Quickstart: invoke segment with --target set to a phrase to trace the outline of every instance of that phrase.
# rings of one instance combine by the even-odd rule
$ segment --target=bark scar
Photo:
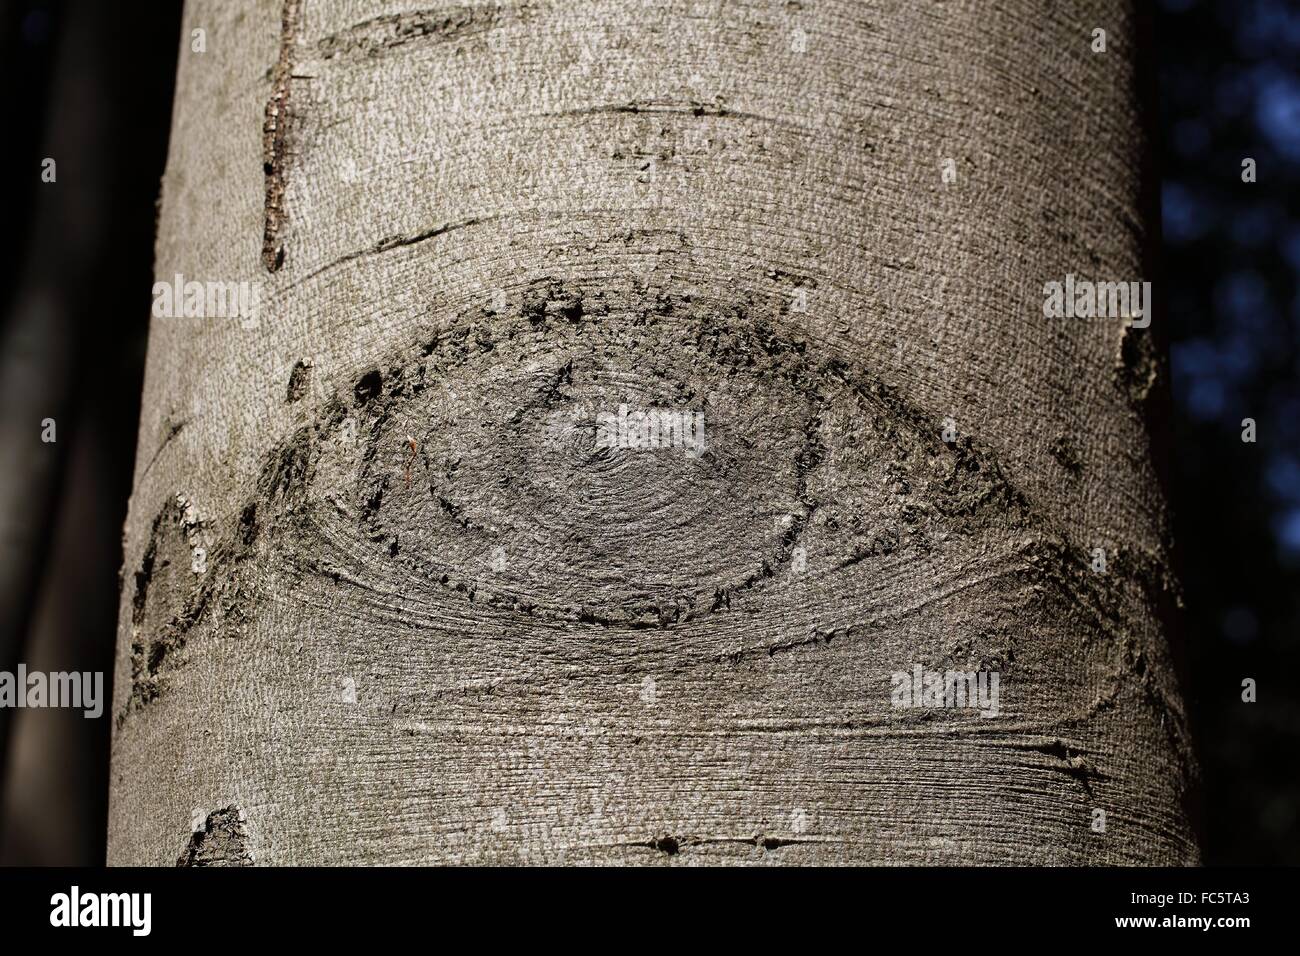
[[[248,836],[245,813],[237,805],[231,805],[208,814],[202,828],[194,832],[176,862],[176,867],[220,867],[251,866],[254,861],[248,846]]]
[[[286,186],[287,142],[290,123],[289,102],[293,55],[298,36],[301,0],[285,0],[282,9],[279,55],[272,76],[272,90],[265,109],[263,131],[263,165],[265,177],[264,230],[261,261],[269,272],[277,272],[285,260],[281,234],[285,218],[284,195]]]

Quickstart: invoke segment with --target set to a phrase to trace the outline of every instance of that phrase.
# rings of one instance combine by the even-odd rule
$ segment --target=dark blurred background
[[[1188,608],[1185,623],[1191,666],[1190,706],[1205,776],[1205,856],[1210,863],[1300,863],[1300,772],[1300,694],[1290,681],[1300,621],[1300,282],[1300,5],[1292,0],[1163,0],[1159,34],[1164,297],[1170,325],[1174,419],[1173,502]],[[1258,702],[1242,703],[1241,681],[1250,676],[1258,682]],[[1256,420],[1257,442],[1242,442],[1242,420]],[[1242,182],[1242,162],[1255,159],[1256,183]]]
[[[1156,6],[1153,57],[1158,57],[1157,163],[1163,219],[1162,296],[1170,341],[1173,397],[1171,488],[1187,609],[1184,622],[1190,665],[1188,700],[1204,773],[1202,835],[1207,863],[1300,863],[1300,695],[1288,678],[1300,622],[1300,192],[1300,4],[1291,0],[1164,0]],[[8,225],[0,262],[0,574],[0,669],[112,670],[121,535],[133,464],[150,299],[155,204],[165,157],[181,19],[179,4],[7,2],[0,17],[0,77],[7,114],[3,149]],[[0,711],[0,864],[96,864],[103,863],[110,717],[86,721],[77,710]],[[57,443],[40,443],[40,421],[57,420]],[[1241,680],[1258,680],[1258,702],[1242,703]],[[1241,442],[1243,418],[1257,421],[1257,442]],[[55,184],[40,181],[45,157],[57,160]],[[1242,159],[1256,160],[1256,183],[1242,182]]]
[[[180,26],[180,4],[84,2],[9,2],[0,7],[0,94],[4,107],[2,146],[5,227],[0,238],[0,438],[0,670],[14,671],[19,660],[33,670],[100,671],[111,681],[122,533],[133,465],[152,279],[155,204],[165,157]],[[111,706],[95,721],[71,709],[0,709],[0,864],[99,864],[104,861]],[[41,442],[41,421],[55,418],[56,442]],[[41,182],[43,159],[55,159],[55,183]]]

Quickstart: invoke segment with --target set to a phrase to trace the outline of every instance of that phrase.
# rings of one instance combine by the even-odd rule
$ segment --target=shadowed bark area
[[[1080,9],[843,2],[504,3],[433,7],[292,1],[239,14],[218,3],[189,3],[185,26],[208,28],[209,53],[183,52],[157,249],[158,277],[261,283],[261,319],[154,319],[118,641],[110,862],[168,863],[186,854],[196,810],[239,808],[239,856],[258,863],[563,862],[1185,863],[1198,858],[1183,808],[1195,771],[1163,623],[1176,599],[1146,427],[1148,392],[1163,368],[1145,333],[1114,320],[1045,320],[1042,285],[1071,273],[1115,282],[1141,279],[1140,158],[1131,13],[1121,2]],[[1000,710],[895,708],[891,676],[912,670],[998,672]],[[622,406],[702,414],[704,447],[608,448],[601,430]],[[1107,30],[1107,52],[1091,52],[1093,28]]]

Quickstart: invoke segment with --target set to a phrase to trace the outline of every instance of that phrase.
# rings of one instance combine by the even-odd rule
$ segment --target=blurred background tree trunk
[[[121,546],[142,383],[151,272],[148,250],[155,226],[155,197],[166,151],[168,115],[180,10],[162,7],[140,22],[126,23],[111,6],[93,2],[35,2],[8,3],[0,14],[0,72],[8,98],[4,166],[7,255],[0,256],[0,441],[8,454],[0,474],[0,671],[13,673],[20,661],[33,671],[112,671]],[[104,861],[110,719],[86,720],[79,709],[0,709],[0,865],[96,865]],[[46,442],[45,419],[54,419],[53,442]],[[44,160],[54,160],[52,181],[46,181]]]

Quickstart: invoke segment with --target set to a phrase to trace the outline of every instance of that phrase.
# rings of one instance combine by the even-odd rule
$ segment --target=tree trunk
[[[1171,595],[1163,500],[1150,452],[1146,407],[1159,368],[1148,332],[1114,320],[1044,319],[1044,284],[1069,274],[1118,281],[1142,279],[1141,157],[1133,15],[1128,5],[946,4],[849,0],[615,0],[416,6],[295,0],[246,8],[196,0],[187,9],[156,255],[157,278],[258,283],[259,319],[154,317],[120,615],[109,855],[111,863],[716,862],[817,863],[1187,863],[1198,857],[1184,807],[1195,772],[1165,626]],[[998,709],[898,707],[898,677],[920,671],[999,674]],[[681,413],[670,447],[607,447],[623,408]],[[191,52],[191,29],[205,29],[206,53]]]

